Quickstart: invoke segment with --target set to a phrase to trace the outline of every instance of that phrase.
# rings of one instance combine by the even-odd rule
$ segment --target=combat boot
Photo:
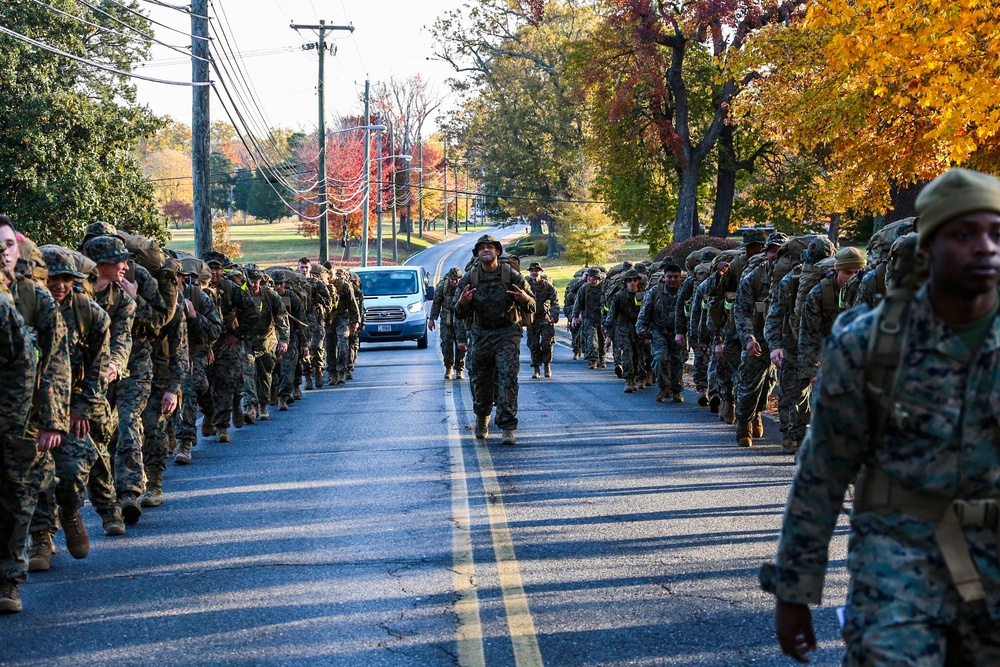
[[[671,394],[672,401],[676,403],[683,403],[685,400],[681,391],[672,391]]]
[[[752,447],[753,441],[751,431],[751,423],[748,422],[741,421],[737,423],[737,428],[736,437],[738,446],[743,447]]]
[[[574,361],[579,359],[581,356],[580,352],[579,351],[575,351],[573,352],[573,356],[572,358]]]
[[[121,511],[124,522],[128,525],[136,524],[139,520],[142,514],[141,506],[135,494],[130,492],[123,494],[120,498]],[[222,429],[218,437],[221,438],[224,433],[228,437],[227,431]]]
[[[350,368],[346,373],[346,379],[348,380],[352,380],[354,379],[353,372]]]
[[[101,514],[102,526],[106,536],[118,536],[125,535],[126,530],[124,521],[122,517],[120,509],[115,506],[112,510]]]
[[[168,441],[168,454],[172,454],[176,451],[177,447],[177,442],[175,433],[172,427],[168,425],[166,429],[166,433]]]
[[[243,427],[245,423],[245,416],[239,394],[234,399],[232,410],[232,422],[234,427],[238,429]]]
[[[288,406],[288,400],[283,397],[279,397],[278,410],[281,411],[288,411],[289,407]]]
[[[347,375],[346,371],[338,371],[337,376],[336,384],[341,385],[346,384],[346,375]]]
[[[699,395],[698,404],[703,407],[709,406],[710,402],[708,393],[707,389],[702,389]]]
[[[201,433],[203,437],[210,437],[216,434],[216,428],[207,414],[203,418],[201,428]]]
[[[630,394],[636,391],[636,384],[632,379],[628,379],[624,389],[624,393]]]
[[[453,378],[453,371],[452,367],[448,366],[449,367],[445,367],[444,379],[447,380],[452,380]]]
[[[624,377],[624,367],[620,364],[615,364],[614,370],[617,378],[621,379]]]
[[[544,363],[544,377],[549,378],[553,377],[552,376],[551,363]]]
[[[515,434],[515,430],[511,428],[505,428],[502,432],[502,444],[511,446],[516,444]]]
[[[86,558],[90,549],[90,540],[79,510],[70,512],[59,506],[58,513],[61,525],[64,532],[67,551],[76,559]]]
[[[722,419],[726,424],[733,424],[736,422],[735,407],[735,403],[729,400],[725,400],[723,408]]]
[[[276,393],[275,395],[273,392],[268,403],[268,405],[273,406],[277,406],[278,404],[279,398]]]
[[[532,376],[532,379],[540,379],[541,377],[540,367],[537,365],[533,365],[534,372]]]
[[[654,383],[654,377],[652,372],[647,372],[646,374],[645,381],[645,385],[649,387],[652,387]]]
[[[456,373],[456,380],[462,380],[466,378],[463,368],[459,368]]]
[[[316,389],[320,389],[324,386],[323,375],[322,370],[316,370],[314,380]]]
[[[785,454],[795,455],[797,453],[799,446],[799,442],[785,435],[782,442],[782,449]]]
[[[163,501],[162,494],[162,489],[160,484],[149,481],[147,490],[141,495],[139,500],[141,507],[157,507],[161,506]]]
[[[305,390],[314,390],[312,375],[305,375],[304,379],[305,385]]]
[[[267,404],[261,406],[258,415],[258,421],[269,421],[270,417]]]
[[[607,362],[603,359],[602,359],[598,361],[598,368],[602,369],[607,367]]]
[[[217,442],[222,443],[227,443],[231,442],[231,437],[229,433],[228,429],[224,428],[219,430],[217,436]]]
[[[756,412],[751,422],[753,438],[762,438],[764,434],[764,426],[761,412]]]
[[[22,604],[20,599],[18,582],[11,580],[0,580],[0,614],[18,613],[22,611]]]
[[[669,390],[666,388],[661,388],[658,392],[656,396],[656,401],[661,403],[666,401],[669,396]]]
[[[483,416],[477,415],[476,420],[475,435],[476,439],[484,440],[488,437],[489,431],[488,427],[490,420],[490,416],[488,415]]]
[[[31,533],[30,538],[30,545],[28,551],[28,572],[34,572],[47,571],[50,569],[51,559],[54,553],[54,547],[51,534],[46,530]]]
[[[243,409],[243,419],[247,425],[248,424],[253,425],[257,419],[257,410],[255,406],[251,404],[247,406]]]
[[[173,463],[176,465],[187,465],[191,463],[192,457],[192,443],[188,442],[180,442],[177,450],[174,455]]]
[[[711,414],[718,414],[720,409],[721,397],[717,394],[712,394],[709,400],[709,406]]]
[[[588,369],[596,369],[597,365],[595,361],[589,360],[588,361]]]
[[[297,400],[301,400],[303,398],[302,391],[300,387],[295,387],[295,388],[292,393],[292,398],[297,401]]]

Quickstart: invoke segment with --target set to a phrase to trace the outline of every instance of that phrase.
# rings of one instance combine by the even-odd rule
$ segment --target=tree
[[[38,242],[75,246],[88,223],[104,219],[128,231],[143,233],[165,241],[165,224],[155,200],[153,185],[143,177],[141,165],[133,152],[139,141],[152,137],[163,124],[145,107],[137,105],[135,89],[127,77],[110,73],[50,53],[6,35],[0,37],[0,176],[0,210],[12,216],[19,228]],[[148,55],[148,41],[87,6],[68,0],[52,0],[49,4],[63,14],[37,3],[17,0],[0,3],[0,24],[9,29],[82,58],[98,61],[127,72]],[[148,34],[151,30],[148,22],[129,10],[137,10],[134,3],[108,4],[101,9],[122,23]],[[79,18],[108,29],[95,28],[72,18]]]
[[[565,247],[564,256],[572,262],[581,262],[588,266],[604,263],[613,251],[622,245],[619,233],[620,228],[605,212],[599,204],[568,204],[561,207],[561,239]]]
[[[155,184],[157,200],[163,203],[175,200],[193,202],[192,164],[190,155],[176,149],[167,148],[146,154],[143,159],[143,170],[146,177]]]
[[[234,209],[248,213],[250,193],[254,178],[253,171],[245,167],[238,167],[234,179]]]
[[[255,217],[266,220],[270,223],[291,214],[284,201],[289,199],[289,194],[284,186],[272,175],[267,174],[264,170],[258,169],[255,173],[250,186],[247,203],[247,213]]]
[[[210,206],[218,211],[228,210],[230,202],[230,189],[235,183],[234,165],[226,153],[218,151],[212,151],[209,157],[209,166],[211,174],[209,189],[209,196]]]
[[[163,214],[172,220],[178,225],[182,221],[192,221],[194,213],[192,203],[178,200],[172,200],[165,203],[162,208]]]

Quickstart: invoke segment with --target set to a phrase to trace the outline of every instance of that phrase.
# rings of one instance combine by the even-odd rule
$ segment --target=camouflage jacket
[[[0,414],[0,435],[21,435],[26,427],[31,409],[34,388],[36,384],[36,356],[30,333],[16,307],[11,294],[0,277]]]
[[[155,331],[166,325],[170,309],[160,293],[157,280],[143,267],[137,264],[134,268],[137,287],[136,306],[133,322],[133,340],[147,340],[153,337]]]
[[[258,314],[258,319],[253,329],[247,333],[246,338],[253,341],[267,341],[273,338],[280,342],[289,343],[289,323],[286,310],[281,298],[275,291],[265,285],[261,284],[259,293],[255,295],[248,288],[247,293]]]
[[[627,327],[631,336],[636,336],[636,324],[645,296],[644,292],[638,291],[634,293],[629,292],[627,287],[619,290],[611,302],[604,326],[611,332],[619,325]]]
[[[707,278],[696,286],[692,300],[691,314],[688,326],[688,336],[691,344],[698,344],[707,345],[714,342],[715,331],[708,311],[711,300],[708,293],[709,283]]]
[[[674,330],[676,334],[680,334],[687,335],[689,331],[689,324],[692,308],[692,301],[695,290],[697,286],[694,274],[692,273],[687,276],[681,285],[676,305]]]
[[[110,284],[103,290],[95,293],[94,300],[110,315],[109,336],[109,364],[113,364],[117,370],[119,377],[124,377],[127,372],[128,362],[133,344],[132,330],[136,309],[136,303],[118,284]]]
[[[529,277],[528,282],[535,297],[536,307],[534,322],[542,322],[551,323],[552,319],[559,319],[560,307],[557,292],[551,280],[546,276],[543,273],[538,280],[534,280]]]
[[[286,287],[286,294],[281,298],[288,316],[289,336],[289,347],[301,349],[307,346],[309,338],[309,328],[305,306],[302,300],[294,290]]]
[[[760,571],[763,587],[784,601],[812,604],[820,603],[830,541],[848,488],[862,470],[880,472],[910,493],[946,499],[1000,497],[1000,317],[995,318],[981,349],[971,353],[952,328],[936,316],[924,286],[912,299],[909,322],[891,411],[880,442],[871,442],[872,407],[868,395],[866,367],[873,322],[882,308],[861,315],[833,335],[823,351],[810,429],[803,443],[784,516],[776,562]],[[922,618],[945,618],[955,613],[956,597],[935,536],[935,522],[888,509],[853,513],[847,563],[854,581],[871,589],[870,597],[893,601],[895,610],[911,609]],[[987,607],[994,621],[1000,617],[1000,570],[996,561],[997,531],[968,528],[962,530],[986,593]]]
[[[576,295],[574,311],[574,319],[577,317],[597,323],[603,319],[603,284],[596,285],[584,284],[579,289]]]
[[[786,352],[795,352],[798,348],[798,341],[792,334],[790,322],[793,312],[799,274],[798,266],[771,287],[770,301],[764,328],[764,337],[770,350],[782,349]]]
[[[662,282],[655,287],[646,291],[642,306],[639,313],[636,328],[640,336],[649,336],[654,330],[672,339],[675,334],[675,322],[678,298],[680,293],[679,289],[671,293]]]
[[[347,318],[350,324],[361,323],[361,315],[359,307],[359,300],[355,292],[355,288],[350,282],[345,280],[339,283],[335,282],[332,288],[337,297],[337,304],[334,309],[333,314],[333,320]]]
[[[450,284],[449,280],[446,278],[441,280],[435,293],[429,318],[436,321],[439,317],[441,325],[451,325],[455,323],[454,310],[454,303],[457,295],[455,289]]]
[[[306,283],[309,294],[307,306],[307,321],[310,327],[323,327],[326,315],[332,308],[332,302],[329,288],[325,282],[314,276],[310,276]]]
[[[109,336],[110,318],[100,305],[90,299],[86,299],[86,307],[90,309],[91,324],[86,330],[78,323],[73,301],[76,295],[71,293],[59,304],[60,312],[66,327],[72,370],[72,391],[70,403],[70,413],[72,417],[83,419],[92,419],[103,413],[107,382],[107,374],[109,359]]]
[[[152,347],[151,359],[153,366],[153,380],[154,386],[180,396],[183,381],[190,368],[190,358],[187,328],[187,319],[182,308],[176,308],[173,318],[160,331],[157,338]]]
[[[502,277],[503,272],[501,268],[491,272],[485,270],[477,265],[464,274],[455,290],[454,310],[456,317],[468,321],[470,331],[475,332],[477,328],[496,329],[504,328],[510,321],[508,313],[514,304],[524,317],[524,321],[530,321],[532,316],[536,311],[536,302],[530,286],[516,269],[510,268],[511,285],[518,287],[528,293],[528,301],[523,304],[515,302],[514,298],[507,293],[509,287],[504,284]],[[471,285],[471,271],[478,271],[478,285],[471,301],[464,306],[459,303],[459,298],[467,285]],[[520,328],[517,333],[520,337]]]
[[[210,346],[221,337],[224,327],[219,310],[212,296],[203,289],[196,289],[194,285],[187,285],[184,290],[183,297],[194,305],[195,316],[186,318],[189,347],[189,351],[193,352],[206,346]]]
[[[741,345],[744,349],[751,340],[755,340],[761,344],[765,344],[764,326],[770,289],[770,282],[771,265],[766,262],[762,262],[743,276],[739,283],[732,311],[732,316]]]
[[[836,288],[835,278],[827,277],[809,291],[802,308],[798,341],[798,361],[800,378],[808,379],[816,376],[820,366],[820,354],[825,340],[830,333],[837,317],[844,309],[845,304],[841,303],[842,290]]]
[[[230,335],[240,339],[246,338],[255,327],[260,317],[257,307],[251,298],[248,291],[224,275],[214,290],[214,296],[224,327],[220,340]]]
[[[861,280],[857,293],[852,304],[854,307],[863,306],[869,309],[874,308],[884,295],[886,291],[886,284],[887,264],[881,263],[869,269]]]
[[[574,277],[567,285],[564,291],[563,307],[567,317],[572,319],[575,311],[575,304],[577,295],[584,282],[582,278]]]
[[[35,391],[32,403],[33,414],[40,429],[68,432],[70,427],[70,415],[69,411],[72,380],[70,353],[66,327],[53,298],[47,289],[29,280],[20,278],[17,286],[11,284],[11,293],[29,331],[34,338],[34,345],[38,355]],[[21,297],[21,290],[30,291],[35,305],[34,317],[29,317],[23,312],[24,302]]]

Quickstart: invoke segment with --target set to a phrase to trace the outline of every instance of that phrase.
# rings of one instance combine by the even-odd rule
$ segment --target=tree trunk
[[[530,226],[530,234],[534,236],[535,235],[542,235],[542,223],[541,216],[536,215],[529,218]]]
[[[894,186],[891,191],[891,195],[892,208],[885,216],[886,223],[902,219],[908,217],[916,217],[916,213],[915,204],[917,196],[925,184],[924,182]]]
[[[830,219],[828,237],[835,245],[839,245],[839,241],[840,213],[835,213],[830,215]]]
[[[725,239],[728,235],[735,194],[737,170],[733,146],[733,139],[735,127],[727,124],[721,131],[717,144],[718,154],[716,200],[709,235]]]
[[[697,189],[699,177],[699,165],[689,163],[686,167],[682,168],[680,176],[681,185],[677,212],[674,227],[674,242],[681,242],[699,233],[700,229],[697,220]]]
[[[556,259],[558,252],[558,242],[556,230],[556,222],[550,218],[548,221],[548,236],[547,259]]]

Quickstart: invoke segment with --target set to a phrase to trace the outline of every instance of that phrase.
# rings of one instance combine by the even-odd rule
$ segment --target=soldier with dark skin
[[[539,379],[543,370],[545,377],[552,377],[551,363],[555,342],[555,325],[559,319],[559,306],[558,295],[552,282],[543,272],[543,267],[537,262],[532,262],[529,266],[529,274],[528,283],[536,301],[536,310],[534,319],[527,328],[527,345],[531,353],[532,366],[534,370],[533,379]]]
[[[488,436],[488,427],[494,404],[497,409],[496,423],[503,431],[502,444],[514,446],[517,423],[519,351],[522,326],[512,318],[512,309],[517,308],[525,321],[535,312],[536,304],[527,284],[518,272],[508,264],[501,266],[499,258],[503,251],[501,243],[488,234],[477,239],[472,253],[480,262],[463,276],[458,286],[459,294],[454,313],[469,324],[472,345],[469,368],[476,422],[475,437],[484,441]],[[509,275],[509,284],[503,277]]]
[[[876,309],[837,326],[823,349],[811,427],[803,443],[786,510],[776,561],[761,570],[761,584],[776,597],[775,625],[782,652],[803,663],[817,646],[809,606],[820,602],[830,542],[849,485],[855,485],[848,558],[850,581],[843,633],[846,645],[845,665],[992,666],[1000,663],[1000,569],[997,562],[1000,446],[996,406],[1000,403],[1000,302],[1000,179],[976,172],[954,168],[926,185],[916,200],[918,245],[929,261],[930,280],[918,290],[889,291]]]
[[[428,329],[432,332],[435,328],[435,321],[440,319],[440,342],[445,369],[445,380],[464,379],[466,348],[458,345],[466,341],[465,323],[454,315],[454,305],[457,294],[455,290],[463,274],[460,268],[452,267],[437,286],[428,320]]]

